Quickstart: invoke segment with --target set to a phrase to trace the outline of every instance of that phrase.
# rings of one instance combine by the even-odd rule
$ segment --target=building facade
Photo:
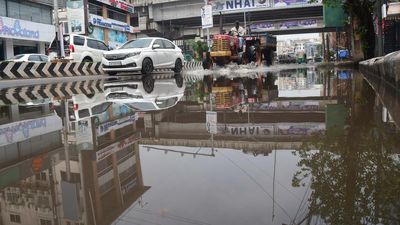
[[[45,53],[46,46],[54,39],[55,33],[55,27],[53,26],[52,13],[53,8],[50,4],[46,4],[46,1],[40,1],[40,4],[33,1],[7,0],[0,0],[0,60],[8,59],[18,54],[27,53]]]
[[[88,8],[86,17],[87,23],[87,28],[84,35],[103,41],[112,48],[117,48],[130,39],[136,38],[139,32],[138,12],[134,12],[136,11],[133,4],[128,1],[118,0],[88,0],[87,3]],[[64,23],[65,33],[72,33],[68,28],[68,23],[72,20],[68,17],[68,8],[60,13],[60,21]]]

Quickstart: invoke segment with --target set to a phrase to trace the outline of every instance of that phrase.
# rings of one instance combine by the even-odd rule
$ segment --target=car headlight
[[[137,56],[141,54],[141,52],[132,52],[134,53],[130,53],[126,55],[126,58]]]

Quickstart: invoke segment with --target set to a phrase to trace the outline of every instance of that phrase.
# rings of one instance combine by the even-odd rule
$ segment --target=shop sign
[[[140,140],[140,137],[135,135],[132,136],[123,140],[119,142],[117,142],[107,147],[96,152],[96,158],[97,162],[98,162],[106,158],[112,154],[132,145],[139,140]]]
[[[272,1],[266,0],[213,0],[215,1],[210,1],[210,3],[213,7],[213,11],[216,12],[226,11],[241,10],[258,9],[267,8],[271,8],[275,7],[277,8],[284,7],[288,7],[302,5],[311,4],[306,0],[276,0]],[[323,1],[319,0],[315,3],[319,4]]]
[[[95,26],[102,27],[115,30],[126,32],[130,32],[131,31],[131,27],[126,23],[121,22],[116,20],[103,18],[103,17],[92,14],[90,14],[90,22]]]
[[[306,19],[308,20],[291,21],[287,21],[280,23],[278,27],[279,27],[280,30],[289,29],[298,28],[302,28],[317,27],[318,25],[317,20],[315,19]]]
[[[74,34],[84,34],[86,33],[85,20],[85,15],[84,4],[83,0],[75,0],[73,1],[71,0],[67,2],[67,15],[68,19],[69,33]]]
[[[213,7],[213,11],[218,11],[216,12],[223,11],[242,10],[262,8],[270,8],[271,6],[270,1],[262,0],[215,0],[210,2]]]
[[[0,126],[0,146],[8,145],[14,143],[23,141],[33,137],[45,134],[56,131],[62,129],[62,124],[61,120],[57,115],[50,116],[36,119],[20,121],[12,123],[6,124]]]
[[[212,7],[211,5],[207,5],[203,7],[202,6],[201,11],[202,25],[202,29],[212,28],[213,26],[213,22]]]
[[[98,0],[98,1],[108,5],[110,5],[114,7],[118,8],[131,13],[134,13],[134,7],[133,5],[126,2],[122,0]]]
[[[15,39],[30,40],[39,41],[50,42],[54,39],[55,33],[55,27],[51,25],[43,24],[22,20],[14,19],[6,17],[0,17],[0,37],[10,38]]]

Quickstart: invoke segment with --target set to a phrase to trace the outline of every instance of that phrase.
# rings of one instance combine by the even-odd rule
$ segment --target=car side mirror
[[[154,49],[157,49],[161,47],[159,44],[155,44],[151,47]]]

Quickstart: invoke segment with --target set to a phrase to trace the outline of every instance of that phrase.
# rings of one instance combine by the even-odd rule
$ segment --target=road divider
[[[106,74],[102,69],[101,63],[89,63],[67,62],[49,62],[45,63],[27,62],[0,62],[0,80],[28,79],[52,78],[59,77],[91,76],[98,75],[104,75]],[[189,70],[202,69],[202,62],[185,62],[182,70]],[[168,71],[172,71],[170,70],[158,70],[159,72]]]
[[[359,67],[361,72],[367,75],[374,76],[381,79],[398,90],[400,90],[400,51],[396,51],[398,52],[393,52],[385,56],[381,57],[374,58],[360,62]]]

